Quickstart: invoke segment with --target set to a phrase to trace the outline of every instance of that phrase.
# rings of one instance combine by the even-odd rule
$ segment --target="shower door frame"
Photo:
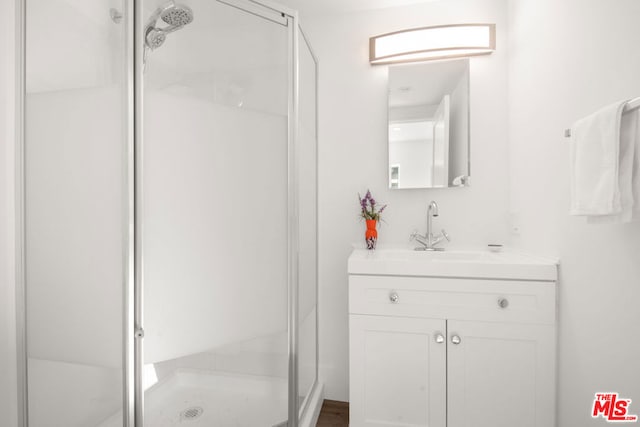
[[[25,158],[26,74],[26,0],[15,0],[16,50],[16,80],[15,155],[15,190],[16,194],[15,221],[16,232],[15,241],[16,335],[17,389],[17,409],[18,427],[28,427],[28,388],[27,365],[27,338],[26,295],[25,272],[26,265],[25,194]]]
[[[123,427],[144,427],[144,391],[142,387],[144,326],[142,322],[143,302],[143,281],[141,265],[143,260],[142,239],[143,227],[141,210],[142,186],[143,114],[144,110],[143,97],[144,15],[142,9],[142,0],[124,0],[124,24],[125,82],[123,86],[123,117],[126,129],[126,188],[123,192],[125,205],[123,234],[124,238],[123,253],[124,260],[123,289]],[[269,20],[254,10],[245,9],[246,5],[269,9],[287,18],[288,36],[288,169],[287,173],[288,199],[288,281],[288,427],[297,427],[301,416],[310,409],[309,402],[319,386],[318,287],[318,244],[316,240],[315,310],[315,370],[313,383],[299,409],[298,398],[299,341],[298,336],[298,293],[299,283],[298,262],[299,246],[298,177],[297,146],[299,139],[299,49],[302,41],[309,50],[315,63],[316,201],[317,207],[318,123],[318,61],[300,27],[298,12],[266,0],[215,0]],[[14,0],[16,7],[16,166],[16,239],[15,243],[16,291],[16,308],[18,423],[20,427],[29,427],[26,273],[25,181],[26,79],[26,0]],[[316,219],[316,237],[319,226]]]
[[[319,324],[319,312],[318,308],[319,300],[318,274],[319,270],[319,246],[318,239],[319,233],[318,208],[318,198],[319,182],[318,178],[319,132],[318,125],[319,121],[318,106],[319,80],[319,62],[315,52],[308,38],[302,29],[296,11],[296,22],[295,32],[298,36],[298,49],[295,50],[297,57],[296,66],[299,72],[299,59],[300,46],[306,46],[314,63],[315,78],[313,87],[314,91],[314,108],[315,112],[314,116],[315,138],[315,173],[316,217],[315,232],[316,236],[315,249],[315,262],[316,268],[315,285],[315,364],[314,381],[306,392],[308,393],[299,408],[299,421],[307,411],[313,409],[309,407],[314,394],[319,395],[323,390],[318,390],[319,384],[319,338],[318,334]],[[298,71],[296,79],[296,88],[299,88],[299,73]],[[296,131],[299,131],[298,119],[295,123]]]

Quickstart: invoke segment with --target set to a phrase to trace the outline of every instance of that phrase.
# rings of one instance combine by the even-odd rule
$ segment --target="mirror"
[[[389,188],[396,189],[461,187],[469,184],[470,165],[469,148],[470,142],[469,119],[470,114],[469,101],[469,59],[389,66],[388,128],[389,162],[388,166]]]

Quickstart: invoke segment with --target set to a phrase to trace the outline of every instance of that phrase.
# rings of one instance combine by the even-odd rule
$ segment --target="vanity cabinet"
[[[439,319],[416,319],[399,317],[358,315],[350,315],[351,366],[350,377],[350,426],[389,426],[393,425],[422,426],[444,426],[446,419],[446,344],[436,342],[436,337],[440,337],[443,342],[446,329],[446,321]]]
[[[501,427],[549,427],[554,426],[556,306],[554,281],[515,280],[476,278],[409,277],[350,273],[349,277],[350,361],[350,426]]]

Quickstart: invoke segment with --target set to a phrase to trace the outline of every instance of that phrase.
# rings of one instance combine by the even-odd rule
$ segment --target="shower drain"
[[[181,420],[190,421],[198,419],[198,418],[203,414],[204,410],[202,407],[191,407],[181,412],[180,416]]]

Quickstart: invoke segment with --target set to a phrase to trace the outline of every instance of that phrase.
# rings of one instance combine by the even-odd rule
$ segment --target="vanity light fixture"
[[[370,38],[370,61],[372,65],[386,64],[398,62],[415,62],[439,59],[462,57],[490,54],[495,50],[495,24],[453,24],[418,28],[388,33]]]

